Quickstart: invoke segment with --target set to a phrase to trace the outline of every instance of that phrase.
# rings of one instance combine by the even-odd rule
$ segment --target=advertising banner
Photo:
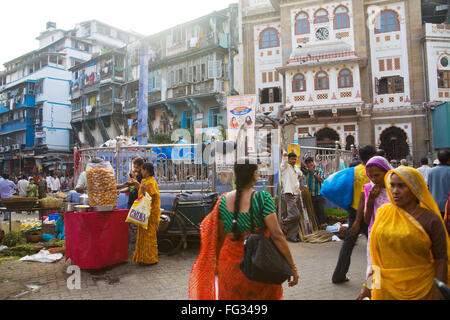
[[[256,99],[256,95],[241,95],[239,96],[227,96],[227,110],[228,132],[228,140],[236,141],[241,128],[243,129],[247,126],[247,134],[243,136],[248,139],[248,152],[255,152],[255,117]]]
[[[289,144],[288,147],[288,154],[291,153],[295,153],[297,155],[297,159],[296,166],[300,167],[300,160],[301,162],[300,155],[300,146],[297,144]]]

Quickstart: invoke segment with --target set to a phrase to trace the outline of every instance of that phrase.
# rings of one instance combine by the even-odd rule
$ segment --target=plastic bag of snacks
[[[91,207],[102,206],[116,206],[118,193],[116,186],[115,172],[109,161],[103,161],[99,163],[88,163],[86,167],[87,190],[89,198],[89,204]]]
[[[135,200],[132,206],[129,211],[126,221],[130,222],[142,227],[142,228],[147,229],[148,227],[148,219],[150,215],[151,211],[152,197],[147,193],[143,196],[142,196]]]

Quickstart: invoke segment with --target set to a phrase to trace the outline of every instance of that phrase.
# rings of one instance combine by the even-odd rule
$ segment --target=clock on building
[[[319,40],[323,40],[328,39],[329,35],[329,30],[327,28],[323,27],[322,27],[318,29],[317,30],[315,34],[317,39]]]
[[[440,62],[442,66],[443,68],[444,66],[444,68],[448,66],[449,62],[447,57],[445,56],[441,58]]]

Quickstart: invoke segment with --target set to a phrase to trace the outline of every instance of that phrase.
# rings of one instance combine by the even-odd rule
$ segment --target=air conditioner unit
[[[13,146],[12,144],[12,149],[15,150],[19,150],[20,148],[20,144],[14,144]]]
[[[7,152],[11,150],[11,147],[10,146],[6,146],[5,148],[5,152]]]
[[[0,148],[0,152],[5,152],[5,148],[1,146]]]

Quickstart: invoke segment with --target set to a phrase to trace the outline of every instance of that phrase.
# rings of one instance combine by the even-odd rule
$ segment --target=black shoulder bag
[[[247,236],[244,241],[244,255],[240,264],[240,268],[246,277],[251,280],[268,284],[281,284],[293,276],[293,272],[288,262],[278,249],[272,240],[264,236],[265,226],[262,213],[263,207],[260,195],[260,232],[257,234],[253,233],[253,215],[252,206],[250,207],[251,221],[251,227],[252,233]]]

